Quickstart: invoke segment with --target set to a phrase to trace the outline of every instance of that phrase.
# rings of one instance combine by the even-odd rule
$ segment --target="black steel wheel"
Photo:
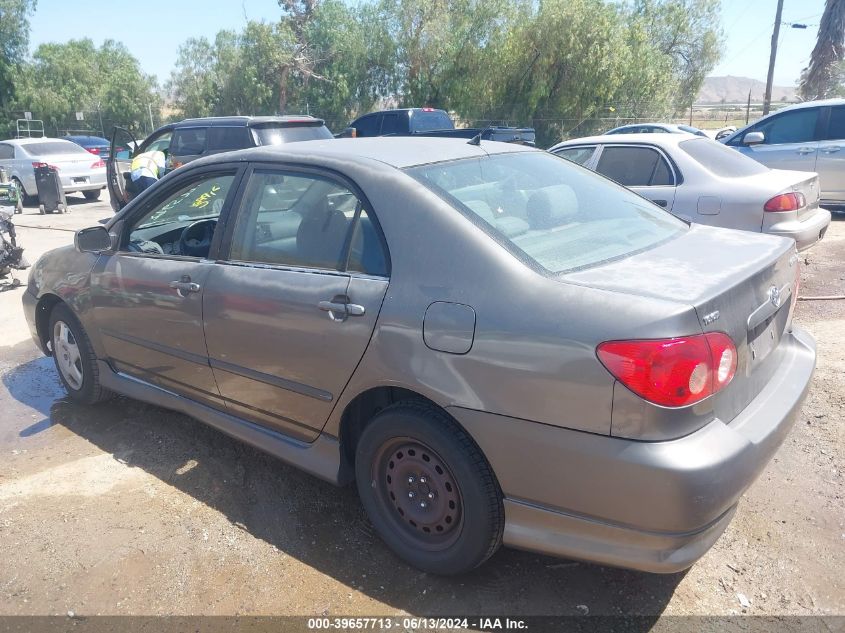
[[[375,529],[393,551],[415,567],[433,573],[448,575],[466,572],[480,565],[496,551],[501,543],[504,515],[500,491],[491,468],[475,443],[445,412],[424,402],[407,401],[394,404],[378,413],[364,430],[356,448],[356,479],[361,500]]]

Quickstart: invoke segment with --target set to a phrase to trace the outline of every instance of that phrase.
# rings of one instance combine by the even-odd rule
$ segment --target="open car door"
[[[112,135],[109,158],[107,162],[107,182],[112,208],[116,212],[123,208],[129,201],[127,187],[130,182],[130,172],[132,157],[138,146],[136,139],[129,130],[119,127],[115,127]]]

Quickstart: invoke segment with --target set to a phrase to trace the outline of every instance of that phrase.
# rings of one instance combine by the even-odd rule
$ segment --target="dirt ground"
[[[21,288],[0,294],[0,614],[171,614],[428,615],[441,614],[576,615],[582,613],[619,615],[700,614],[845,614],[845,426],[845,301],[799,302],[797,321],[818,340],[818,370],[799,419],[783,447],[741,503],[733,523],[711,551],[687,573],[650,575],[503,549],[483,567],[466,576],[446,580],[418,572],[395,558],[372,532],[353,488],[335,489],[182,415],[122,398],[96,408],[78,406],[65,399],[51,360],[40,355],[30,341],[20,310]],[[44,251],[72,240],[72,230],[111,216],[108,202],[86,204],[80,199],[69,216],[40,216],[31,208],[16,218],[21,242],[32,262]],[[807,254],[801,289],[803,295],[845,294],[845,218],[837,218],[823,242]]]

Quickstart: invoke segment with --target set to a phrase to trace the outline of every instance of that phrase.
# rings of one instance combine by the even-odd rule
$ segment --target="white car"
[[[41,138],[25,138],[0,141],[0,166],[4,167],[8,175],[16,184],[25,198],[30,200],[38,196],[35,178],[35,167],[45,164],[57,167],[64,193],[82,192],[87,200],[97,200],[106,185],[106,164],[99,158],[78,145],[66,140],[43,137]]]
[[[682,219],[701,224],[787,236],[795,239],[799,250],[809,248],[822,238],[830,224],[830,212],[819,207],[820,191],[818,174],[797,171],[773,170],[711,139],[673,134],[649,134],[597,136],[565,141],[550,148],[550,152],[602,174],[625,186]]]

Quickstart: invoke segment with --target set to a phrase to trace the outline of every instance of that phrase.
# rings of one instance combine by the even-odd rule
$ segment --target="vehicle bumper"
[[[36,314],[38,299],[27,288],[22,295],[22,306],[25,317],[31,336],[38,347],[46,354],[47,352],[44,348],[38,333],[36,322]]]
[[[69,176],[61,176],[62,187],[65,193],[103,189],[106,185],[106,177],[105,170],[102,170],[102,173],[97,172],[78,177],[85,178],[85,182],[74,182],[73,177]]]
[[[542,553],[652,572],[670,573],[688,568],[712,546],[730,522],[741,494],[752,484],[780,446],[798,414],[815,368],[815,343],[810,335],[796,328],[782,343],[787,346],[781,366],[760,394],[729,424],[717,419],[686,437],[662,442],[646,442],[593,434],[455,407],[449,410],[474,438],[491,463],[505,497],[505,545]]]
[[[796,246],[799,251],[806,250],[822,239],[831,221],[831,214],[827,209],[819,208],[802,220],[793,220],[774,223],[764,229],[765,233],[791,238],[796,241]]]

